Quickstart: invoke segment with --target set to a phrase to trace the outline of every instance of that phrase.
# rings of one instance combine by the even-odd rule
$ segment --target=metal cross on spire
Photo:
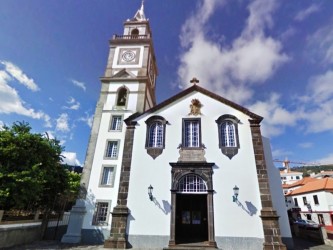
[[[134,16],[134,19],[138,21],[145,21],[146,19],[144,12],[144,0],[142,0],[140,9],[138,10]]]

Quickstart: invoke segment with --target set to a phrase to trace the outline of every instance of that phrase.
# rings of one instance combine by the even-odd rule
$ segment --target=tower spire
[[[144,12],[144,0],[142,0],[140,10],[139,8],[134,16],[134,21],[146,21],[146,18]]]

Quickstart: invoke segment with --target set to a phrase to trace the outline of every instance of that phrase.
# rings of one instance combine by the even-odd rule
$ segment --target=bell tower
[[[112,215],[114,220],[120,219],[121,225],[126,224],[128,212],[126,208],[114,209],[120,207],[117,203],[118,189],[122,190],[120,186],[122,169],[127,150],[125,141],[131,129],[127,129],[123,121],[132,114],[148,110],[156,105],[155,88],[156,77],[158,73],[152,38],[152,33],[149,22],[144,13],[144,1],[132,19],[125,20],[123,34],[113,36],[109,43],[109,54],[105,74],[101,78],[101,91],[96,107],[82,175],[80,184],[81,188],[80,198],[72,209],[71,218],[67,232],[61,242],[72,243],[77,243],[81,241],[81,233],[84,232],[84,239],[93,238],[96,233],[96,226],[111,224],[111,211],[115,211]],[[125,241],[118,238],[109,240],[110,244],[115,242],[118,247],[123,245]]]
[[[106,68],[104,76],[100,78],[101,82],[101,90],[99,99],[97,103],[92,126],[90,138],[86,155],[81,183],[84,190],[92,190],[90,177],[95,168],[100,167],[108,157],[104,156],[109,147],[104,145],[108,141],[117,140],[117,162],[112,161],[118,165],[120,169],[123,146],[125,138],[125,128],[122,124],[125,119],[136,112],[143,112],[155,106],[156,105],[155,88],[156,77],[158,72],[157,69],[151,31],[148,19],[145,18],[143,0],[141,6],[137,11],[132,19],[129,19],[124,22],[124,31],[122,35],[114,35],[110,41],[109,46],[109,54]],[[101,148],[107,148],[104,152]]]
[[[156,77],[158,73],[152,38],[152,32],[149,24],[149,20],[145,17],[144,10],[144,5],[142,0],[141,8],[136,13],[132,19],[129,19],[124,22],[124,30],[122,35],[114,35],[110,41],[110,47],[108,60],[105,74],[101,79],[102,83],[107,83],[109,86],[109,91],[116,92],[115,98],[111,104],[116,109],[122,109],[134,112],[142,112],[156,105],[155,88]]]

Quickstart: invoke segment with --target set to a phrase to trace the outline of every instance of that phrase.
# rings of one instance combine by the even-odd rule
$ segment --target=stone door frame
[[[170,234],[169,247],[177,246],[176,239],[176,229],[176,196],[177,194],[179,181],[186,175],[190,174],[194,174],[199,176],[206,182],[207,188],[207,212],[208,234],[208,245],[212,247],[216,247],[215,235],[214,228],[214,218],[213,195],[214,191],[213,186],[212,176],[213,172],[212,168],[216,163],[198,162],[177,162],[175,163],[168,163],[172,166],[171,175],[172,173],[171,196],[171,209]]]

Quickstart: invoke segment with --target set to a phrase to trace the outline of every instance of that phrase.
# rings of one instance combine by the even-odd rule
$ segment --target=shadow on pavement
[[[294,245],[294,250],[332,250],[333,248],[333,246],[324,245],[324,244],[317,242],[309,241],[305,239],[296,237],[293,237]]]

